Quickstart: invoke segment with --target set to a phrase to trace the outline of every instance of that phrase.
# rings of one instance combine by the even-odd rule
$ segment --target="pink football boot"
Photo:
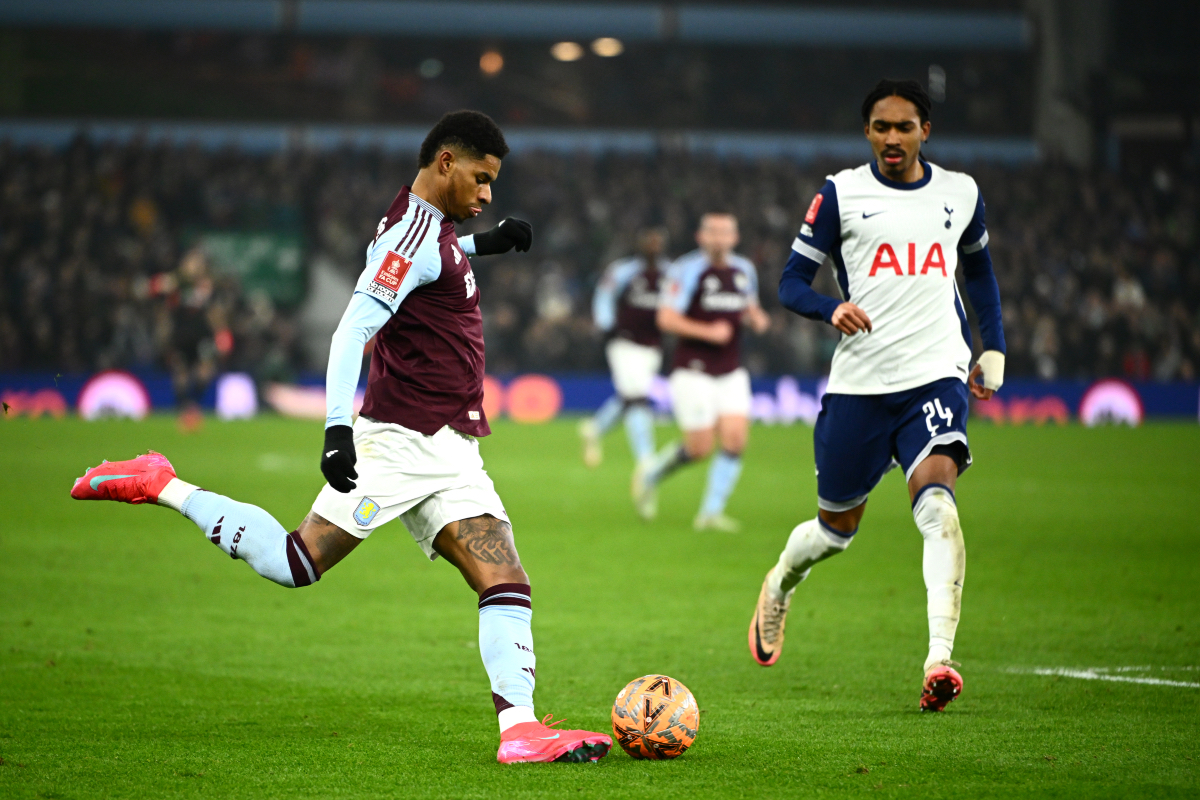
[[[540,722],[528,722],[515,724],[502,733],[500,746],[497,755],[497,762],[504,763],[544,762],[594,762],[605,756],[612,745],[611,737],[605,734],[579,730],[557,730],[552,727],[566,720],[545,724],[554,715],[548,714]]]
[[[175,478],[176,474],[170,462],[165,456],[152,451],[132,460],[113,462],[104,461],[98,466],[90,469],[81,477],[76,480],[71,491],[71,497],[78,500],[113,500],[132,504],[157,503],[159,494],[171,479]]]
[[[963,680],[960,674],[947,662],[942,662],[931,667],[926,673],[919,705],[921,711],[940,712],[961,693],[963,685]]]

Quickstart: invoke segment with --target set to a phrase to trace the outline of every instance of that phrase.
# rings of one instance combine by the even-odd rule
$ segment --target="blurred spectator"
[[[178,376],[181,396],[194,398],[214,371],[240,368],[262,379],[290,379],[300,370],[324,370],[324,354],[303,347],[298,309],[279,306],[261,291],[243,292],[234,276],[187,245],[205,231],[289,231],[303,236],[309,261],[353,281],[383,209],[415,172],[413,154],[356,150],[296,151],[260,156],[131,142],[121,146],[78,140],[64,151],[0,146],[0,369],[79,371],[118,366],[163,368]],[[773,292],[805,210],[826,174],[844,165],[723,159],[667,150],[654,156],[527,153],[506,158],[493,209],[461,229],[465,234],[512,213],[531,220],[537,233],[533,252],[477,260],[490,372],[603,370],[602,343],[587,317],[592,289],[605,264],[632,251],[634,231],[647,224],[665,224],[677,253],[689,250],[698,215],[713,207],[729,208],[740,217],[744,253],[758,265],[770,330],[747,341],[746,362],[758,374],[826,372],[837,337],[832,327],[799,318],[780,309]],[[1198,186],[1193,173],[1125,176],[1042,163],[1025,167],[971,166],[987,201],[991,246],[1004,303],[1010,375],[1070,378],[1108,375],[1162,380],[1195,379],[1200,361],[1200,248],[1197,236]],[[816,279],[821,292],[838,294],[829,268]],[[342,304],[343,296],[309,299]]]

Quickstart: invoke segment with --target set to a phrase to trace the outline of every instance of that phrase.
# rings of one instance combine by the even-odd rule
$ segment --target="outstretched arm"
[[[527,252],[532,245],[533,233],[531,224],[518,218],[508,217],[490,230],[459,238],[458,242],[466,255],[487,255],[502,254],[514,248],[520,252]]]

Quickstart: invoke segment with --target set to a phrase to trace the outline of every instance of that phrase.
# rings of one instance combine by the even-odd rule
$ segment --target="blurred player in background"
[[[830,323],[842,333],[814,432],[819,514],[794,528],[776,566],[767,574],[749,632],[750,654],[765,667],[779,659],[790,598],[815,563],[845,550],[857,531],[870,492],[887,471],[898,464],[904,469],[916,524],[924,540],[923,566],[930,638],[919,708],[939,712],[961,692],[962,679],[950,660],[959,616],[965,568],[965,549],[956,505],[955,480],[972,463],[966,432],[970,394],[987,401],[1003,382],[1005,347],[998,286],[992,270],[982,196],[972,177],[940,168],[922,159],[921,147],[930,134],[930,99],[917,82],[881,80],[862,105],[863,125],[874,154],[872,163],[831,176],[810,205],[779,286],[782,305],[803,316]],[[971,370],[971,334],[955,279],[957,264],[963,265],[966,291],[979,318],[984,350]],[[831,258],[843,299],[822,296],[810,287],[818,268]]]
[[[681,466],[707,457],[718,443],[720,450],[710,464],[706,489],[693,527],[697,530],[737,531],[739,524],[724,514],[725,507],[743,469],[741,459],[748,438],[751,395],[749,373],[740,364],[740,336],[743,323],[761,334],[769,325],[769,318],[759,305],[756,269],[750,260],[733,252],[739,241],[737,218],[728,213],[712,212],[703,215],[696,237],[700,248],[679,258],[670,269],[660,299],[656,319],[661,331],[678,336],[669,383],[675,419],[683,432],[683,441],[668,445],[638,467],[634,474],[633,495],[638,512],[647,520],[657,514],[656,486]]]
[[[218,350],[227,354],[232,347],[232,337],[224,324],[222,312],[215,300],[215,288],[204,252],[194,247],[184,255],[177,270],[155,275],[145,284],[147,295],[166,297],[169,330],[165,355],[180,413],[178,426],[185,432],[194,431],[202,425],[203,417],[200,408],[204,395],[217,373]]]
[[[640,232],[638,239],[638,255],[616,261],[609,265],[597,287],[593,301],[593,319],[599,329],[611,335],[605,349],[616,393],[603,404],[595,416],[581,422],[579,430],[583,445],[584,462],[591,467],[598,466],[602,460],[601,438],[623,418],[629,443],[637,465],[646,462],[654,453],[654,419],[649,397],[652,382],[662,366],[661,335],[656,320],[663,257],[668,236],[663,228],[651,228]]]
[[[413,186],[401,188],[368,247],[366,266],[332,341],[327,374],[327,417],[321,469],[328,482],[297,530],[290,533],[264,510],[180,481],[166,457],[153,453],[129,461],[100,464],[75,482],[73,498],[160,504],[180,512],[203,530],[209,540],[232,558],[244,560],[259,574],[288,588],[312,585],[381,525],[399,517],[430,560],[441,556],[455,566],[478,596],[480,653],[489,676],[501,733],[498,761],[594,761],[607,753],[612,740],[605,734],[551,728],[533,716],[535,661],[532,635],[530,582],[517,553],[507,513],[482,465],[477,438],[491,433],[483,408],[484,349],[479,294],[468,256],[529,250],[533,233],[528,223],[510,218],[488,232],[458,238],[453,224],[477,216],[491,200],[491,186],[509,149],[498,126],[483,113],[463,111],[445,115],[424,140]],[[365,342],[376,335],[364,405],[353,427],[351,413]]]

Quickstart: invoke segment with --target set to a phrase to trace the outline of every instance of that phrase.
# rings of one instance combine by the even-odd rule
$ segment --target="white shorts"
[[[713,376],[700,371],[682,368],[672,371],[669,380],[669,388],[673,410],[678,426],[685,431],[708,429],[714,427],[718,417],[728,415],[749,416],[751,401],[750,379],[747,370],[740,367],[721,376]]]
[[[624,399],[643,399],[648,397],[653,379],[661,369],[662,355],[660,348],[641,345],[622,338],[614,338],[607,344],[606,353],[617,394]]]
[[[355,536],[365,539],[376,528],[399,517],[430,560],[438,558],[432,547],[436,536],[447,523],[488,514],[505,521],[509,519],[491,480],[484,470],[477,439],[446,426],[433,435],[428,436],[399,425],[374,421],[360,416],[354,424],[357,480],[355,489],[346,495],[325,484],[312,506],[312,511]]]

